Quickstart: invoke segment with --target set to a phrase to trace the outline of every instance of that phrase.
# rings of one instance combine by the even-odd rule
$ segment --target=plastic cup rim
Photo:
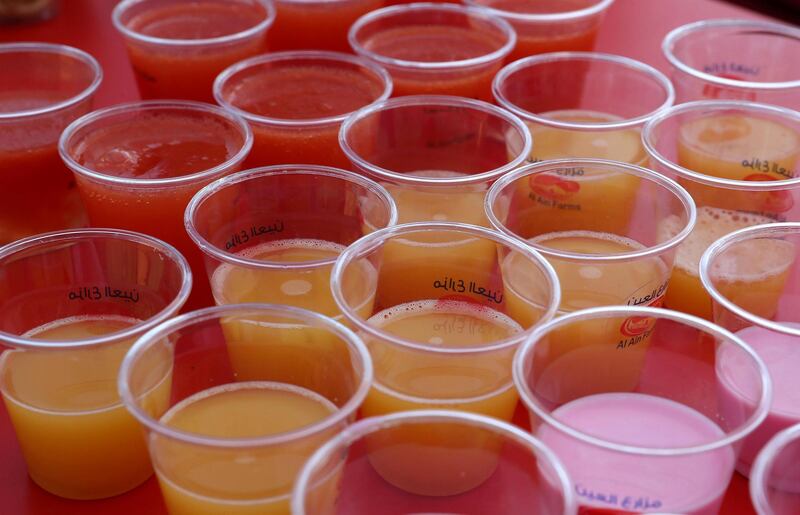
[[[129,28],[121,19],[128,9],[150,0],[123,0],[113,8],[111,16],[113,25],[119,33],[125,37],[135,41],[149,44],[173,47],[185,47],[194,48],[206,46],[220,46],[238,42],[248,39],[268,30],[274,22],[276,15],[276,10],[272,0],[251,0],[265,8],[266,17],[257,24],[245,30],[219,37],[196,39],[175,39],[150,36],[141,33]]]
[[[409,71],[422,72],[440,72],[446,70],[455,70],[483,66],[502,60],[514,49],[517,39],[516,33],[512,26],[505,20],[499,17],[490,15],[484,10],[458,4],[423,2],[393,5],[371,11],[361,16],[353,23],[348,31],[348,43],[356,54],[390,68],[401,68]],[[492,25],[504,34],[505,43],[498,49],[486,54],[472,58],[449,61],[417,61],[393,58],[375,52],[364,47],[358,36],[359,31],[369,24],[379,20],[389,19],[395,15],[425,11],[433,11],[462,14],[467,18],[478,19]]]
[[[576,10],[557,13],[544,13],[540,14],[528,13],[521,13],[499,9],[478,3],[478,0],[463,0],[466,5],[477,7],[490,12],[494,15],[519,22],[539,23],[575,21],[581,18],[588,18],[602,13],[610,7],[614,0],[599,0],[595,4],[588,7]]]
[[[84,51],[67,45],[39,42],[17,42],[0,44],[0,54],[31,52],[59,55],[66,55],[80,61],[91,69],[93,76],[91,83],[79,93],[69,98],[44,107],[11,112],[0,112],[0,121],[18,119],[50,114],[73,106],[93,96],[103,80],[103,71],[98,61],[90,54]]]
[[[796,235],[800,238],[800,222],[777,222],[757,225],[743,228],[728,234],[710,245],[702,255],[699,265],[700,278],[703,286],[714,300],[739,317],[759,327],[765,328],[771,331],[796,337],[800,337],[800,328],[793,328],[777,322],[761,317],[742,308],[723,295],[714,284],[710,274],[710,269],[715,258],[734,244],[766,237],[777,237],[783,235]]]
[[[384,68],[358,56],[346,54],[339,52],[319,50],[294,50],[263,54],[242,60],[228,67],[217,76],[213,85],[213,95],[216,102],[225,109],[237,114],[249,122],[258,124],[292,128],[301,127],[315,127],[339,124],[356,111],[328,117],[300,119],[277,118],[250,112],[239,107],[226,100],[223,95],[222,90],[227,83],[233,79],[235,75],[250,68],[256,68],[265,64],[283,61],[313,61],[326,60],[333,63],[346,63],[362,67],[376,76],[383,84],[383,89],[380,95],[362,108],[390,98],[393,88],[393,83],[390,75]]]
[[[59,341],[28,338],[0,331],[0,341],[16,349],[31,350],[56,350],[94,347],[105,344],[114,343],[140,335],[168,319],[184,305],[191,291],[193,279],[189,265],[184,256],[173,246],[157,238],[144,234],[126,230],[110,228],[82,228],[50,232],[24,238],[0,248],[0,263],[18,253],[28,251],[44,245],[89,241],[101,238],[115,239],[131,242],[141,246],[147,246],[149,251],[155,251],[167,256],[179,268],[182,279],[181,287],[171,301],[157,313],[146,320],[119,331],[92,338]]]
[[[480,414],[449,410],[426,409],[394,413],[362,419],[347,427],[341,432],[321,446],[306,462],[298,475],[292,490],[291,501],[292,514],[306,515],[305,498],[314,472],[325,464],[340,448],[348,448],[353,444],[367,436],[384,430],[411,424],[434,423],[445,423],[462,424],[493,432],[528,449],[538,460],[542,459],[549,465],[558,481],[564,504],[563,515],[571,515],[577,512],[578,505],[571,480],[564,465],[555,453],[536,437],[506,422]]]
[[[504,234],[479,226],[455,222],[413,222],[384,228],[364,236],[352,244],[339,255],[332,269],[330,282],[334,301],[346,320],[371,337],[395,346],[436,355],[469,356],[478,356],[517,346],[536,328],[554,317],[560,303],[561,297],[560,283],[553,267],[539,252]],[[416,341],[402,338],[369,324],[367,320],[361,318],[344,297],[340,285],[345,269],[353,260],[362,259],[376,248],[393,239],[401,239],[404,234],[426,232],[452,232],[464,234],[465,239],[478,238],[492,241],[522,255],[537,265],[549,284],[552,293],[547,308],[539,319],[530,327],[512,336],[481,346],[457,347],[432,347]]]
[[[292,442],[321,432],[347,420],[358,408],[368,393],[373,377],[373,365],[367,348],[354,332],[334,319],[315,312],[291,306],[259,303],[244,303],[209,307],[183,314],[168,320],[151,329],[137,340],[123,359],[118,378],[118,389],[123,405],[146,429],[168,438],[199,446],[232,449],[273,446]],[[267,314],[274,314],[291,317],[299,321],[311,321],[311,326],[324,329],[341,338],[358,357],[363,369],[363,374],[357,388],[345,404],[332,414],[317,422],[291,431],[261,437],[233,438],[212,437],[168,427],[147,413],[140,407],[128,385],[128,379],[139,355],[168,335],[200,323],[229,316],[258,316]]]
[[[742,340],[728,331],[701,318],[668,309],[638,306],[603,306],[576,311],[554,319],[538,327],[519,348],[514,357],[512,368],[514,382],[520,394],[520,398],[527,409],[557,431],[581,442],[607,450],[629,454],[667,457],[682,456],[703,453],[726,447],[744,438],[757,428],[767,416],[772,398],[773,386],[766,366],[759,356]],[[633,315],[670,320],[703,332],[734,345],[747,354],[756,367],[761,379],[761,394],[756,408],[745,423],[735,430],[710,443],[685,447],[654,448],[615,443],[578,430],[552,416],[549,409],[540,404],[531,390],[525,378],[524,365],[529,355],[542,337],[553,330],[576,321],[622,317],[628,317]]]
[[[669,160],[659,151],[653,141],[656,132],[661,124],[671,119],[694,111],[709,110],[722,112],[736,110],[751,113],[765,114],[788,119],[795,123],[800,125],[800,112],[778,106],[738,100],[703,100],[674,105],[653,116],[644,126],[642,130],[642,142],[648,155],[653,159],[679,177],[691,180],[698,183],[725,189],[752,191],[767,191],[791,189],[800,185],[800,176],[790,179],[771,181],[747,181],[727,179],[704,174],[691,170]]]
[[[767,473],[775,458],[786,446],[796,440],[800,439],[800,424],[796,424],[782,430],[771,438],[758,454],[751,470],[749,481],[749,492],[755,508],[759,515],[776,515],[772,508],[766,493],[766,488]]]
[[[62,133],[59,139],[58,148],[61,159],[75,174],[83,176],[96,182],[136,188],[180,186],[202,181],[224,172],[227,169],[240,163],[247,157],[253,144],[253,134],[247,122],[239,116],[215,105],[185,100],[147,100],[115,105],[93,111],[73,121]],[[100,120],[129,112],[146,111],[157,111],[162,109],[205,113],[225,122],[242,135],[242,145],[236,153],[225,161],[211,168],[194,173],[168,178],[146,179],[115,176],[89,169],[76,161],[68,150],[68,145],[76,132]]]
[[[592,131],[601,131],[616,130],[640,126],[656,115],[671,107],[675,100],[675,90],[670,80],[660,71],[646,63],[623,56],[605,53],[572,51],[547,53],[526,57],[507,65],[498,72],[492,82],[492,88],[493,96],[500,105],[524,120],[531,121],[541,125],[562,129]],[[538,65],[569,61],[580,62],[599,62],[608,63],[634,71],[648,77],[658,84],[664,91],[666,98],[658,107],[642,115],[617,121],[592,123],[586,122],[571,122],[559,120],[528,111],[519,107],[509,100],[502,92],[502,85],[509,77],[523,69]]]
[[[491,186],[484,201],[484,207],[490,223],[494,229],[535,249],[544,256],[572,261],[611,262],[622,262],[660,255],[677,246],[687,238],[695,226],[697,215],[696,205],[687,191],[675,181],[654,171],[632,164],[615,161],[596,159],[569,159],[548,160],[524,166],[503,176]],[[587,254],[555,249],[535,243],[529,242],[506,227],[495,214],[493,207],[502,190],[523,178],[540,173],[546,173],[554,169],[576,167],[580,166],[611,169],[617,173],[621,172],[646,179],[669,191],[680,201],[686,212],[687,220],[682,230],[668,240],[640,250],[613,254]]]
[[[396,204],[387,190],[375,181],[351,172],[327,166],[294,164],[262,167],[241,171],[216,180],[198,191],[188,203],[184,216],[184,226],[189,236],[197,247],[206,255],[225,263],[252,269],[269,270],[308,270],[333,265],[337,258],[298,262],[276,262],[243,257],[215,246],[198,231],[194,222],[198,211],[204,202],[219,192],[229,187],[252,180],[257,180],[269,177],[280,177],[288,175],[301,175],[329,177],[358,185],[382,199],[388,207],[389,213],[388,227],[396,225],[398,216]]]
[[[363,170],[377,180],[382,180],[397,184],[424,186],[462,186],[489,182],[521,165],[530,154],[532,146],[532,137],[528,128],[516,115],[486,102],[461,97],[442,95],[414,95],[392,98],[378,102],[354,112],[342,123],[339,132],[339,143],[344,153],[353,165]],[[389,110],[421,106],[432,106],[457,107],[480,111],[501,120],[521,134],[523,145],[517,156],[504,165],[489,171],[453,178],[422,177],[395,172],[375,165],[362,158],[348,143],[348,133],[355,124],[376,113]]]
[[[716,76],[702,71],[687,65],[675,55],[674,50],[676,44],[685,36],[711,29],[736,27],[749,28],[795,38],[800,45],[800,29],[781,23],[763,20],[725,19],[715,19],[697,21],[683,25],[672,30],[665,36],[661,46],[662,52],[669,63],[675,68],[686,74],[703,81],[735,88],[770,91],[796,88],[800,87],[800,79],[790,81],[766,82],[745,81]]]

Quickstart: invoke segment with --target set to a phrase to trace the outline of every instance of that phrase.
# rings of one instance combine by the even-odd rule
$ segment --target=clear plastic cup
[[[0,389],[32,480],[48,492],[71,499],[97,499],[121,494],[141,484],[153,473],[138,423],[126,412],[117,393],[116,379],[123,357],[138,336],[172,316],[181,308],[190,293],[192,278],[186,261],[174,248],[149,236],[110,229],[79,229],[34,236],[0,248],[0,344],[12,347],[0,355]]]
[[[531,137],[526,125],[510,112],[480,101],[448,96],[410,96],[384,101],[356,112],[343,123],[339,137],[341,146],[356,171],[372,178],[387,188],[397,203],[400,223],[420,221],[453,221],[489,226],[482,207],[485,194],[492,182],[520,165],[530,153]]]
[[[743,227],[778,221],[800,221],[800,113],[784,108],[740,101],[702,101],[677,105],[653,117],[643,129],[643,143],[649,155],[652,169],[674,179],[690,193],[698,208],[698,218],[695,230],[678,250],[672,281],[665,302],[667,307],[712,320],[711,299],[702,287],[699,276],[699,263],[702,253],[714,240]],[[674,231],[667,222],[664,230]]]
[[[613,306],[589,309],[562,316],[536,329],[516,354],[513,365],[514,381],[530,414],[533,434],[559,457],[573,480],[581,508],[641,513],[669,512],[693,515],[717,515],[733,472],[741,441],[765,419],[773,395],[766,366],[749,347],[735,335],[703,319],[668,310],[646,307]],[[726,371],[721,364],[731,357],[741,362],[741,375],[753,384],[754,403],[746,405],[735,402],[726,394]],[[610,337],[611,331],[597,328],[622,328],[624,337]]]
[[[351,51],[348,41],[348,30],[357,19],[368,12],[381,8],[384,4],[384,0],[275,0],[278,18],[269,35],[270,48],[274,50],[319,49],[346,52]]]
[[[456,223],[415,223],[386,228],[367,235],[350,246],[339,256],[331,274],[331,286],[336,303],[346,319],[362,337],[369,348],[375,365],[375,382],[361,409],[361,415],[366,417],[416,409],[449,409],[483,414],[510,421],[518,399],[511,382],[510,368],[513,352],[532,329],[552,317],[559,302],[558,281],[551,266],[535,251],[512,239],[484,228]],[[365,266],[377,270],[377,280],[371,285],[374,302],[370,310],[363,310],[363,295],[355,295],[352,285],[357,284]]]
[[[299,475],[292,496],[293,513],[297,515],[362,515],[378,513],[389,515],[413,513],[476,513],[504,515],[576,515],[577,509],[572,484],[558,459],[536,439],[511,425],[484,416],[446,411],[429,410],[407,412],[362,420],[347,428],[317,451],[308,461]]]
[[[800,223],[777,223],[746,228],[725,236],[713,244],[704,254],[700,264],[700,275],[703,285],[712,298],[714,322],[733,332],[750,345],[766,364],[773,382],[774,397],[767,418],[744,442],[736,469],[747,476],[758,452],[779,431],[800,422],[800,406],[798,395],[800,388],[797,371],[800,366],[800,310],[797,303],[800,285]],[[731,359],[727,366],[729,371],[727,384],[732,398],[746,404],[753,404],[752,385],[740,379],[737,373],[740,363]]]
[[[800,470],[797,466],[800,462],[800,425],[796,425],[782,431],[767,444],[758,456],[753,468],[753,472],[749,483],[751,499],[758,515],[792,515],[800,511]]]
[[[483,10],[443,3],[413,3],[375,10],[363,16],[352,25],[349,32],[350,45],[356,53],[385,68],[392,74],[395,96],[423,94],[445,94],[491,101],[491,81],[502,65],[504,59],[514,47],[516,40],[514,29],[503,19],[489,15]]]
[[[58,147],[61,157],[74,174],[92,225],[127,229],[153,235],[177,247],[188,260],[196,277],[204,277],[203,258],[184,230],[183,217],[187,205],[195,193],[214,180],[239,170],[252,145],[253,136],[246,122],[236,115],[213,105],[186,101],[146,101],[119,105],[95,111],[75,121],[63,133]],[[197,281],[188,307],[210,306],[213,302],[206,281]]]
[[[112,11],[112,22],[124,39],[141,97],[145,99],[182,99],[213,102],[212,85],[217,75],[227,67],[243,59],[265,52],[267,48],[266,36],[275,19],[275,8],[271,0],[123,0]]]
[[[665,38],[662,45],[662,51],[672,67],[672,79],[677,91],[678,103],[706,99],[725,99],[755,101],[800,109],[800,73],[787,57],[800,54],[800,29],[790,25],[761,20],[718,19],[694,22],[674,29]]]
[[[373,379],[369,354],[360,339],[344,326],[322,315],[294,307],[263,304],[241,304],[208,308],[182,315],[153,329],[139,339],[124,359],[119,376],[119,391],[127,409],[143,425],[150,454],[168,511],[172,514],[223,513],[230,515],[261,513],[289,515],[289,496],[293,481],[305,461],[320,446],[350,424]]]
[[[591,51],[594,47],[599,27],[607,10],[615,0],[585,0],[553,2],[529,2],[522,0],[462,0],[464,4],[481,8],[493,15],[507,20],[517,32],[517,43],[514,50],[507,58],[508,63],[531,55],[563,51]]]
[[[673,104],[674,90],[668,78],[651,66],[622,56],[587,52],[564,52],[541,55],[519,60],[503,68],[494,79],[493,90],[498,103],[521,118],[529,126],[535,143],[527,161],[532,162],[563,158],[588,158],[609,159],[644,166],[647,162],[647,155],[641,143],[641,127],[653,116]]]
[[[204,254],[211,288],[217,304],[260,302],[291,305],[312,310],[338,319],[342,316],[333,299],[330,286],[330,273],[336,258],[346,247],[366,234],[395,224],[397,216],[394,201],[385,189],[368,179],[351,172],[311,165],[289,165],[244,171],[212,183],[197,194],[187,208],[185,223],[188,234]],[[376,271],[371,267],[364,267],[358,281],[351,285],[353,295],[364,297],[361,310],[371,311]]]
[[[561,286],[561,312],[566,313],[590,307],[613,305],[639,305],[660,306],[668,289],[676,248],[689,234],[695,223],[695,207],[688,193],[676,183],[650,170],[620,162],[585,159],[551,161],[525,166],[504,176],[493,185],[486,197],[486,211],[492,226],[499,231],[519,240],[540,252],[555,267]],[[674,234],[665,234],[661,226],[671,220],[676,230]],[[617,329],[610,337],[621,335]]]
[[[317,51],[274,52],[252,58],[233,65],[220,74],[214,85],[214,96],[221,106],[246,118],[254,132],[254,145],[247,161],[249,167],[303,163],[347,168],[349,163],[338,144],[338,133],[343,120],[356,110],[388,98],[392,91],[392,80],[384,69],[363,59],[345,53]]]
[[[72,176],[58,157],[57,143],[61,131],[75,119],[89,111],[96,91],[102,80],[102,71],[97,61],[89,54],[68,46],[43,43],[13,43],[0,45],[0,89],[3,93],[0,102],[0,246],[21,238],[44,232],[86,225],[86,214]]]

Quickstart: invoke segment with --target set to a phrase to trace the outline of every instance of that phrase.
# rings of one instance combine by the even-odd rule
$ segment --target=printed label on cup
[[[756,93],[753,91],[729,87],[706,83],[703,88],[702,96],[709,99],[722,99],[741,100],[756,101]],[[729,68],[727,63],[716,63],[712,65],[703,67],[705,72],[716,76],[722,78],[740,81],[747,81],[747,78],[737,74],[726,72],[721,72],[717,70]],[[735,67],[741,72],[745,70],[750,71],[756,71],[752,75],[758,75],[758,69],[732,63],[730,65]]]
[[[68,292],[68,299],[71,301],[98,301],[104,299],[121,300],[127,302],[137,303],[141,297],[136,289],[130,289],[130,290],[115,288],[109,285],[95,285],[93,286],[86,286],[73,289]]]
[[[275,223],[268,225],[251,226],[248,228],[240,230],[232,234],[225,244],[225,250],[230,250],[246,243],[253,239],[266,234],[277,233],[284,231],[284,222],[278,219]]]
[[[474,281],[465,281],[462,279],[453,278],[445,276],[440,280],[438,279],[433,282],[433,287],[439,289],[457,294],[466,293],[470,293],[484,297],[498,304],[502,303],[503,299],[503,293],[499,291],[494,291],[478,284]],[[456,296],[460,299],[446,299],[447,300],[461,300],[462,297],[470,302],[474,302],[467,295],[450,295],[446,297],[452,297]],[[440,300],[445,300],[443,296]]]
[[[545,206],[563,210],[573,210],[578,211],[582,209],[580,204],[566,202],[581,190],[580,182],[564,178],[558,175],[541,174],[537,174],[529,178],[529,186],[531,190],[529,198],[534,201]]]

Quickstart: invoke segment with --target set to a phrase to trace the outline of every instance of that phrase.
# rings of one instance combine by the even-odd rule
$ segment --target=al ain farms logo
[[[545,173],[532,175],[529,179],[529,185],[532,191],[538,195],[547,199],[558,201],[565,201],[581,190],[578,182],[562,178],[556,175],[546,174]]]
[[[641,335],[649,331],[654,324],[655,320],[653,317],[645,316],[632,316],[623,321],[620,327],[620,332],[627,337],[633,337]]]
[[[789,211],[794,205],[794,200],[789,190],[776,190],[760,193],[764,196],[760,209],[767,213],[783,213]],[[753,173],[744,178],[745,181],[756,181],[760,182],[767,181],[773,181],[776,179],[769,175],[761,173]]]

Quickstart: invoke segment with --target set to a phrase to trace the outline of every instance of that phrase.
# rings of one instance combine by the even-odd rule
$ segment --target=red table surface
[[[139,99],[122,40],[111,24],[110,13],[117,0],[62,0],[62,13],[53,20],[35,26],[0,27],[0,42],[27,41],[44,41],[68,44],[90,52],[98,59],[104,70],[104,79],[94,104],[98,107]],[[597,50],[631,57],[651,64],[665,72],[670,70],[660,51],[661,40],[668,31],[680,25],[697,20],[715,18],[763,18],[753,12],[715,0],[617,0],[611,7],[598,35]],[[161,514],[166,513],[154,478],[133,491],[114,498],[98,501],[80,502],[64,500],[44,492],[30,480],[5,409],[0,406],[0,515],[25,514]],[[722,510],[725,515],[749,515],[754,513],[750,503],[746,479],[735,474]]]

